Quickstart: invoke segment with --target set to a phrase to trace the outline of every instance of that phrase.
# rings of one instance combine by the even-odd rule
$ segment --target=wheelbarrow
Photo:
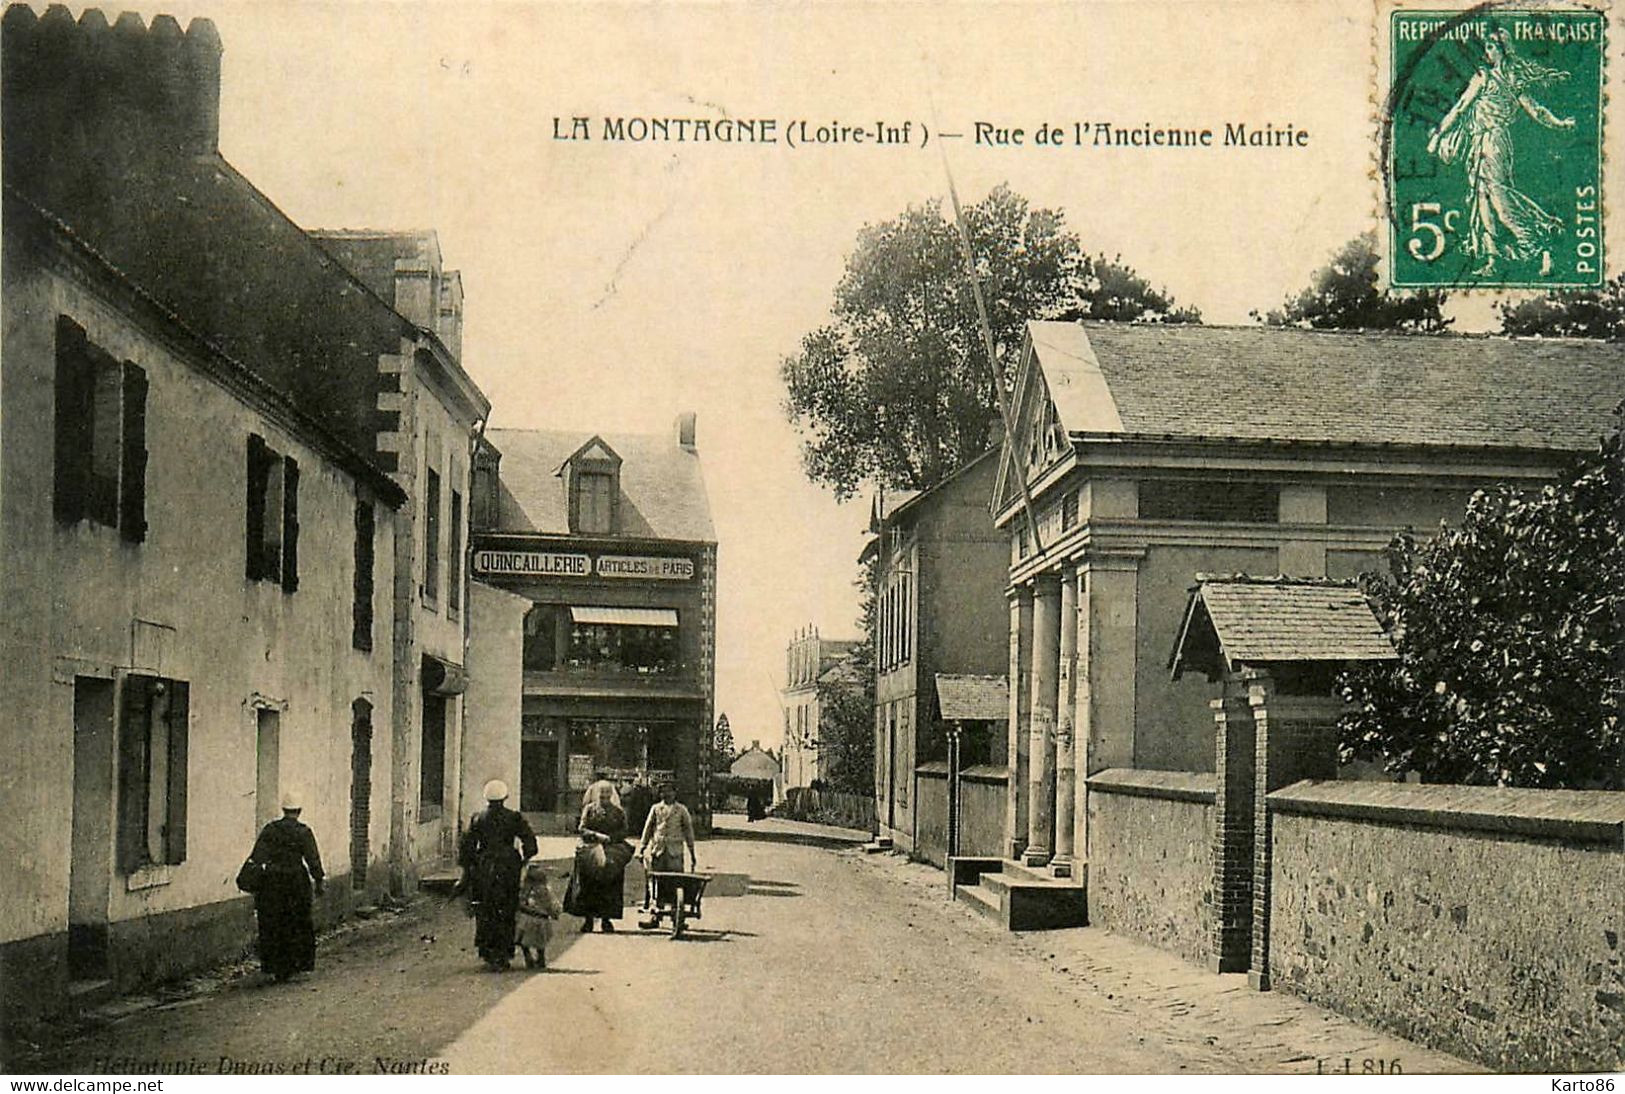
[[[658,928],[663,920],[669,922],[671,935],[674,939],[681,937],[689,920],[701,918],[703,892],[712,875],[692,872],[652,871],[646,874],[646,911],[638,923],[639,929],[652,930]]]

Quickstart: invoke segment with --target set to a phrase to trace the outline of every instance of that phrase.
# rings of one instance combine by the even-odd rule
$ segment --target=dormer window
[[[613,535],[618,529],[619,477],[622,459],[600,438],[594,437],[567,461],[563,469],[569,494],[570,528],[573,534]]]

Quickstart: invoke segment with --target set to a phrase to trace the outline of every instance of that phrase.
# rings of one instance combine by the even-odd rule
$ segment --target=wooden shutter
[[[292,592],[298,589],[298,499],[299,471],[297,461],[291,456],[284,458],[282,528],[282,566],[281,581],[284,591]]]
[[[250,434],[247,445],[246,546],[246,578],[256,580],[264,576],[263,550],[267,472],[269,464],[269,451],[263,438]]]
[[[355,528],[352,644],[356,649],[370,652],[373,648],[374,542],[374,512],[372,504],[368,499],[358,497],[355,512]]]
[[[54,429],[54,511],[58,520],[71,523],[84,516],[90,484],[90,464],[93,446],[91,430],[94,382],[94,367],[90,359],[84,330],[64,315],[58,318],[56,329],[55,408]]]
[[[151,691],[154,679],[148,676],[130,675],[123,682],[121,713],[117,729],[118,749],[117,784],[117,865],[120,873],[132,874],[148,861],[146,838],[147,826]]]
[[[173,680],[168,685],[167,729],[168,751],[166,797],[167,803],[163,843],[164,863],[175,864],[185,862],[187,843],[189,696],[189,684]]]
[[[119,525],[122,537],[128,542],[142,542],[148,529],[145,517],[145,474],[148,456],[145,440],[146,412],[148,383],[145,371],[133,363],[127,361],[123,367],[123,384],[120,477],[120,504]]]

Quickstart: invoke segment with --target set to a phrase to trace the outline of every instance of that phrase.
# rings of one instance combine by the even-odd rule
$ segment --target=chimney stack
[[[679,414],[675,423],[676,442],[679,446],[688,451],[692,452],[696,451],[696,429],[697,417],[695,413],[691,411]]]

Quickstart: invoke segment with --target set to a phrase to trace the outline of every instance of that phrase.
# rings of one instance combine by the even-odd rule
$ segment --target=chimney
[[[675,422],[676,441],[679,446],[687,451],[692,452],[696,451],[696,414],[692,411],[679,414]]]
[[[214,24],[207,18],[194,18],[184,33],[172,15],[156,16],[149,29],[135,12],[123,12],[110,28],[105,13],[89,7],[76,23],[66,6],[53,3],[39,19],[27,3],[9,4],[4,14],[3,53],[8,143],[18,142],[19,168],[33,155],[60,161],[64,155],[87,156],[101,163],[110,138],[133,150],[161,149],[195,155],[217,153],[222,45]]]
[[[463,288],[459,271],[445,271],[441,281],[437,333],[454,358],[461,361],[461,340],[463,320]]]

